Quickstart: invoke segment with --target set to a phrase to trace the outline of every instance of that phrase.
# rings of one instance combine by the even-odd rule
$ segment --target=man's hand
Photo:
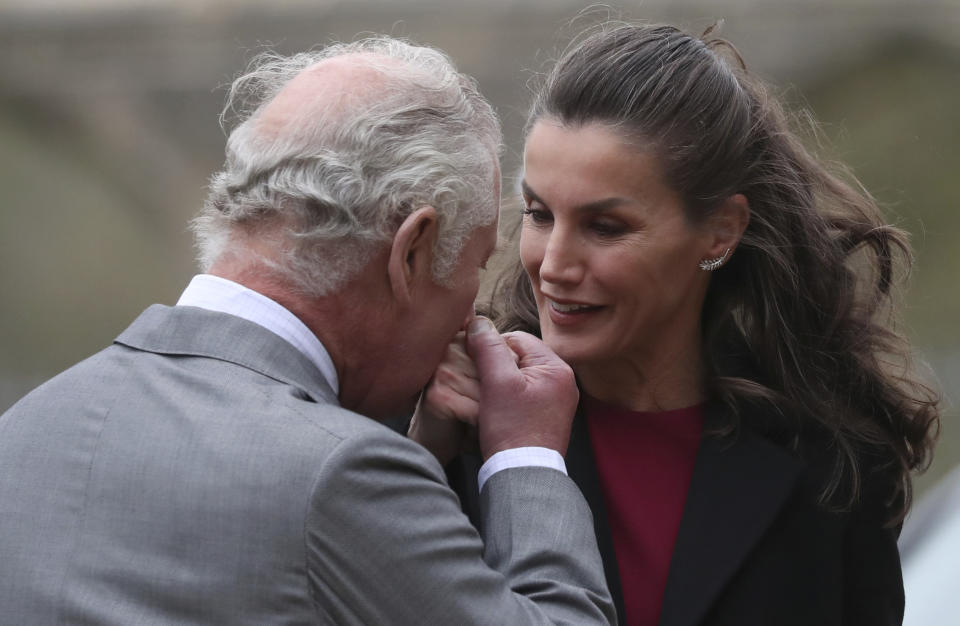
[[[502,450],[530,446],[546,447],[565,454],[569,440],[571,426],[579,396],[572,369],[542,342],[530,334],[518,332],[501,336],[487,318],[477,317],[470,324],[467,333],[467,350],[476,365],[480,387],[480,400],[477,424],[480,449],[484,460]]]

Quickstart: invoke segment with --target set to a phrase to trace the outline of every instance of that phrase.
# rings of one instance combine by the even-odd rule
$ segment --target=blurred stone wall
[[[508,145],[503,159],[508,191],[520,162],[521,131],[528,94],[526,84],[578,27],[594,22],[600,12],[574,19],[585,4],[560,0],[489,0],[485,2],[397,1],[304,2],[100,0],[2,0],[0,7],[0,412],[30,388],[108,343],[150,302],[173,303],[194,270],[187,221],[203,200],[205,181],[222,160],[224,136],[216,123],[226,84],[256,51],[269,47],[287,53],[376,31],[410,38],[445,49],[463,70],[475,76],[502,116]],[[772,0],[648,0],[621,5],[624,18],[671,22],[696,32],[723,18],[722,34],[736,44],[753,70],[784,88],[792,102],[812,108],[824,125],[829,154],[849,163],[900,224],[913,232],[918,258],[913,289],[907,294],[909,327],[924,356],[934,364],[948,393],[960,386],[960,341],[953,326],[960,313],[960,298],[954,292],[960,264],[952,239],[957,233],[960,75],[960,1]],[[960,434],[953,409],[943,429],[941,455],[927,483],[960,460]]]

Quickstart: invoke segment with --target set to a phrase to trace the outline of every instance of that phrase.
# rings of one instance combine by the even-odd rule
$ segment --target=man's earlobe
[[[438,236],[438,217],[435,209],[429,205],[416,210],[404,219],[393,238],[388,263],[388,276],[394,298],[402,305],[409,305],[413,300],[415,288],[420,281],[431,278],[435,244]]]

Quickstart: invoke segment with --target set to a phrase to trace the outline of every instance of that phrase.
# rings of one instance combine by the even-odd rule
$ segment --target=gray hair
[[[225,253],[257,254],[244,245],[245,234],[254,234],[260,241],[269,241],[276,257],[259,259],[310,297],[333,293],[361,270],[374,250],[390,241],[401,221],[418,208],[431,205],[438,212],[439,234],[434,250],[433,276],[438,283],[446,284],[458,261],[464,244],[475,228],[493,223],[499,211],[495,189],[502,138],[498,118],[471,78],[458,72],[444,53],[384,36],[284,57],[274,53],[261,53],[231,86],[223,115],[235,110],[241,120],[228,137],[224,169],[213,176],[203,209],[192,223],[203,272]],[[319,61],[356,53],[358,62],[377,73],[376,87],[306,102],[280,132],[265,132],[256,125],[260,113],[290,80]]]

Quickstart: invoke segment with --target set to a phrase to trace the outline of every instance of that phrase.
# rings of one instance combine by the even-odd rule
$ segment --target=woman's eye
[[[544,224],[548,223],[552,220],[552,216],[548,211],[527,206],[523,211],[523,215],[531,220],[534,224]]]
[[[590,224],[590,229],[597,234],[601,236],[615,236],[623,234],[627,228],[622,223],[609,221],[595,221]]]

